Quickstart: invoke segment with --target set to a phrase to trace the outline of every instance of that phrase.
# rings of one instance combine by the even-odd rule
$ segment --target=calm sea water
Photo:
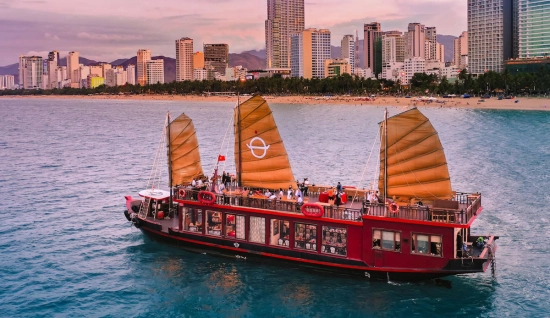
[[[550,147],[550,112],[486,111],[443,109],[420,109],[432,120],[445,146],[454,188],[460,191],[479,191],[483,193],[484,212],[474,224],[474,233],[500,234],[496,280],[489,273],[448,278],[454,284],[452,289],[421,283],[372,282],[277,265],[268,265],[187,252],[149,241],[123,218],[124,195],[135,194],[145,186],[167,110],[176,116],[183,112],[193,118],[201,147],[202,160],[206,173],[211,170],[230,122],[234,103],[196,103],[135,101],[0,99],[0,300],[0,316],[50,317],[55,316],[90,317],[369,317],[435,316],[490,317],[550,317],[549,257]],[[271,105],[297,178],[309,177],[314,183],[336,183],[365,186],[375,178],[372,168],[365,169],[383,112],[383,108],[319,105]],[[370,158],[371,167],[378,159],[376,152]],[[396,114],[402,108],[389,108],[390,114]]]

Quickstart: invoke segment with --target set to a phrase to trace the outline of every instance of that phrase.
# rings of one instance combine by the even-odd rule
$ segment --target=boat
[[[149,181],[146,189],[139,193],[140,199],[126,197],[126,218],[149,237],[193,251],[246,260],[296,264],[308,269],[355,275],[370,279],[417,281],[433,279],[452,275],[485,272],[491,264],[494,269],[498,235],[472,235],[471,226],[482,211],[481,193],[453,192],[445,155],[439,136],[429,120],[416,107],[389,118],[387,113],[379,125],[380,159],[377,165],[377,190],[348,186],[339,189],[338,206],[328,199],[329,186],[310,185],[305,199],[277,195],[265,197],[263,189],[293,191],[298,189],[286,150],[269,105],[261,96],[254,96],[235,107],[233,119],[235,178],[220,177],[218,164],[226,159],[221,153],[210,178],[205,178],[202,167],[197,136],[191,119],[184,114],[172,121],[169,113],[163,130],[168,150],[168,190],[160,190],[160,181]],[[150,176],[158,176],[156,169]],[[202,177],[204,183],[197,182]]]

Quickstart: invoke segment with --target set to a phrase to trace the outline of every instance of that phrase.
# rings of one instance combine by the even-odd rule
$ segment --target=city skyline
[[[107,61],[134,56],[137,49],[145,47],[154,51],[156,55],[174,56],[174,39],[185,37],[193,38],[197,44],[210,43],[228,43],[232,53],[265,48],[265,22],[267,15],[265,1],[251,0],[203,0],[200,4],[161,0],[138,7],[127,1],[118,1],[114,4],[103,0],[93,3],[81,2],[77,10],[67,11],[66,0],[23,1],[15,3],[0,0],[0,43],[10,43],[0,48],[0,66],[14,63],[19,55],[35,55],[46,56],[51,50],[59,50],[64,57],[70,51],[79,51],[82,56],[101,61]],[[386,1],[382,6],[376,0],[348,0],[345,4],[332,0],[320,0],[305,3],[305,27],[328,28],[332,33],[332,45],[339,46],[341,38],[363,28],[363,23],[380,22],[384,30],[406,30],[408,23],[413,22],[436,26],[439,34],[446,34],[457,36],[466,29],[466,3],[444,0],[404,1],[400,0]]]

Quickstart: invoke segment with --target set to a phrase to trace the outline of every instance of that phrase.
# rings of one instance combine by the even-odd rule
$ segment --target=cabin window
[[[326,226],[322,226],[322,247],[321,252],[327,254],[333,254],[343,256],[347,256],[347,232],[346,228],[342,228]]]
[[[261,217],[258,217],[250,216],[250,220],[249,241],[251,242],[265,244],[265,218]]]
[[[285,247],[289,247],[290,226],[290,222],[288,221],[276,219],[271,219],[270,228],[270,245]]]
[[[221,236],[222,226],[222,219],[221,214],[220,212],[212,211],[208,211],[207,209],[206,213],[207,217],[207,233],[208,235]]]
[[[295,248],[310,250],[317,251],[317,225],[306,224],[300,223],[295,223]]]
[[[183,225],[183,229],[184,231],[195,232],[202,232],[203,222],[203,215],[202,210],[199,209],[183,208],[184,218]]]
[[[401,237],[400,239],[401,234],[400,232],[380,230],[373,230],[373,242],[372,249],[379,249],[391,251],[395,251],[400,252],[401,250]]]
[[[225,236],[230,238],[234,238],[244,240],[245,238],[245,223],[246,217],[241,215],[230,214],[226,214],[226,219]]]
[[[412,238],[411,253],[419,254],[442,257],[442,240],[440,235],[417,234],[413,234]]]

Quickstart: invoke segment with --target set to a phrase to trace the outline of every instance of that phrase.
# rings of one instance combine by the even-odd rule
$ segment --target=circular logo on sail
[[[250,149],[253,156],[259,159],[261,159],[265,157],[270,146],[266,144],[264,140],[259,137],[254,137],[250,142],[250,144],[246,144],[249,149]],[[259,150],[259,151],[263,150],[263,154],[260,155],[256,154],[255,150]],[[256,145],[254,145],[255,141],[257,141],[262,144],[260,145],[262,146]]]

